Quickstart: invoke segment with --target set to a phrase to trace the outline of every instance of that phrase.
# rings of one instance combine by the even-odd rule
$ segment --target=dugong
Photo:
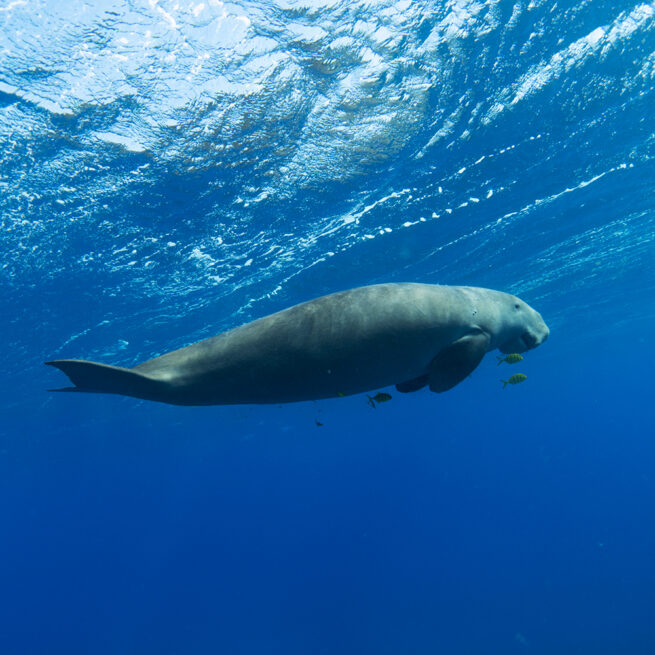
[[[484,288],[410,283],[388,283],[350,289],[305,302],[129,368],[124,368],[82,360],[68,359],[45,362],[63,371],[75,386],[52,391],[108,393],[179,405],[255,404],[306,401],[367,392],[394,384],[399,392],[412,392],[427,386],[437,394],[449,390],[466,378],[478,365],[486,353],[498,348],[502,353],[520,353],[537,347],[547,339],[550,331],[539,313],[514,295]]]

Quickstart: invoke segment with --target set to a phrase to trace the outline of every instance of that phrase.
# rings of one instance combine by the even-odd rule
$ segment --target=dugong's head
[[[498,349],[503,353],[521,353],[535,348],[543,343],[549,337],[549,329],[540,314],[526,303],[514,295],[500,292],[495,299],[499,304],[499,322],[496,328],[494,341]]]

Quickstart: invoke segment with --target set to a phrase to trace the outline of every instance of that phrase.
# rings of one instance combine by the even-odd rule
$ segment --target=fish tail
[[[502,383],[503,381],[504,387],[503,385],[503,389],[506,387],[509,382],[510,381],[501,380]]]
[[[498,364],[496,365],[500,365],[504,360],[505,359],[499,356],[496,356],[498,360]]]

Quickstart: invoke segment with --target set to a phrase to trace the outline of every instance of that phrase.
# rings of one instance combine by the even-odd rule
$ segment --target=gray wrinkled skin
[[[470,287],[453,287],[412,283],[408,284],[383,284],[352,289],[306,302],[140,364],[131,370],[156,381],[156,392],[128,394],[175,404],[198,405],[251,403],[284,403],[354,394],[402,382],[426,374],[429,363],[440,351],[465,335],[484,333],[489,337],[488,351],[498,348],[503,352],[524,352],[541,344],[548,337],[549,331],[540,314],[515,296],[492,290]]]

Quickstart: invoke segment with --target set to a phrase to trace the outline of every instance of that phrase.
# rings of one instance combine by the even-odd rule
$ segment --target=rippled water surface
[[[3,293],[0,518],[8,536],[0,552],[0,651],[15,653],[509,653],[649,653],[655,649],[652,509],[655,493],[651,376],[655,314],[655,3],[450,0],[446,2],[241,2],[153,0],[0,0],[0,282]],[[527,384],[502,392],[494,360],[448,395],[404,395],[372,411],[364,397],[275,408],[179,409],[115,398],[50,396],[43,391],[63,381],[41,362],[71,356],[127,366],[317,295],[386,280],[484,286],[514,292],[541,311],[551,328],[551,340],[526,360]]]

